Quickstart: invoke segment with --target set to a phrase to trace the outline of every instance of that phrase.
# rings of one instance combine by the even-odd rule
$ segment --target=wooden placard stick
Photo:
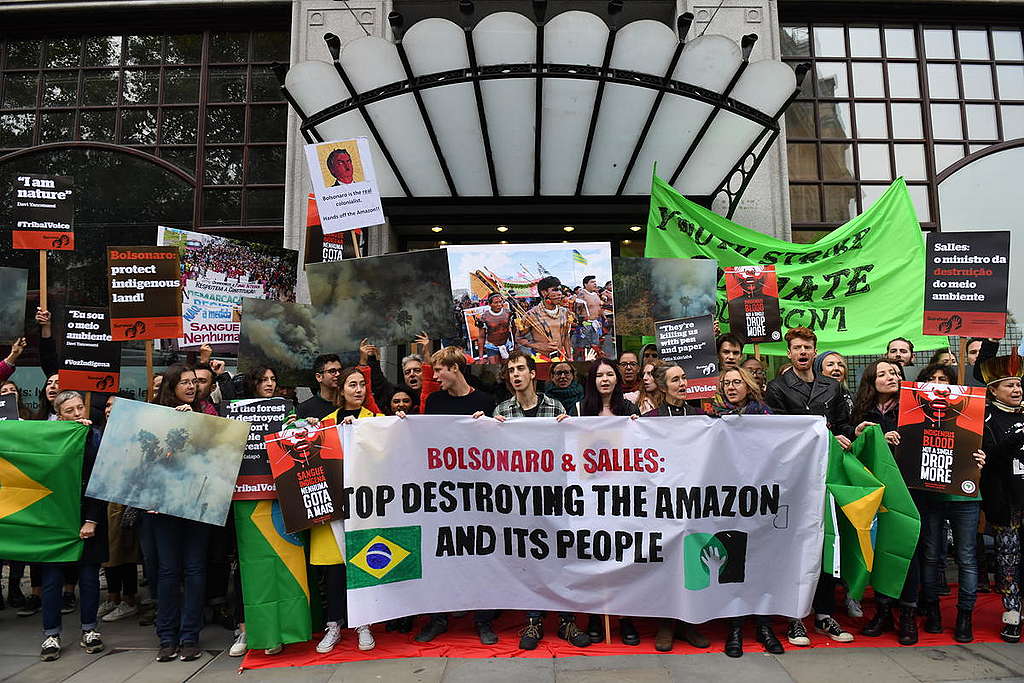
[[[152,402],[154,398],[153,391],[153,381],[154,377],[153,360],[153,340],[145,340],[146,371],[147,384],[146,391],[146,403]]]
[[[965,369],[968,341],[968,337],[960,336],[959,341],[958,368],[958,384],[962,386],[965,382]]]
[[[47,305],[48,300],[47,285],[47,257],[48,253],[47,250],[39,250],[39,305],[42,310],[48,310]]]

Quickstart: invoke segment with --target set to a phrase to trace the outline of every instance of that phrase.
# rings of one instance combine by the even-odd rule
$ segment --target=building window
[[[936,227],[936,175],[965,156],[999,142],[1024,136],[1024,46],[1020,27],[876,23],[784,23],[782,29],[783,58],[794,65],[811,60],[813,69],[803,84],[801,93],[786,114],[791,212],[794,230],[821,230],[836,227],[870,206],[896,177],[905,177],[922,226]]]
[[[280,227],[283,223],[284,176],[287,109],[269,64],[288,61],[289,34],[288,30],[223,31],[209,30],[186,33],[107,35],[78,35],[36,38],[8,37],[0,42],[0,156],[18,149],[53,143],[81,141],[109,143],[137,149],[169,161],[197,180],[191,221],[192,227]]]

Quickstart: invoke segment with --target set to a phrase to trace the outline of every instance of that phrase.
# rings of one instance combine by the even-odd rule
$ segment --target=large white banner
[[[362,419],[342,428],[345,457],[345,525],[349,623],[372,623],[407,615],[479,609],[528,609],[671,618],[698,623],[717,618],[753,614],[804,617],[809,611],[820,568],[823,538],[822,520],[828,445],[824,419],[815,416],[728,416],[724,417],[624,418],[533,418],[507,421],[440,416]]]

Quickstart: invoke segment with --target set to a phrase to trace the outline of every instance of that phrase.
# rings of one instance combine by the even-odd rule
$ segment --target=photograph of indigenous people
[[[539,362],[545,362],[615,356],[615,332],[612,320],[614,306],[610,289],[611,267],[610,246],[606,243],[449,246],[447,250],[452,287],[451,296],[457,312],[487,306],[474,316],[477,330],[466,327],[459,345],[472,351],[477,362],[501,363],[516,347]]]

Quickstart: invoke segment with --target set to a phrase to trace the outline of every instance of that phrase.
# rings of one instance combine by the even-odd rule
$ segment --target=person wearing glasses
[[[563,407],[564,411],[567,415],[582,400],[584,390],[576,375],[574,367],[570,362],[562,361],[554,364],[550,371],[551,378],[547,383],[544,389],[545,395],[559,401]]]
[[[317,357],[314,363],[315,378],[318,383],[319,393],[298,405],[296,414],[299,419],[310,418],[322,419],[339,407],[334,402],[339,390],[339,379],[342,369],[342,364],[339,357],[335,354],[325,354]]]
[[[621,389],[623,393],[630,393],[638,390],[640,385],[640,365],[637,354],[631,351],[623,351],[620,355],[618,365],[622,380],[621,383]]]
[[[740,367],[747,371],[755,380],[763,394],[767,386],[767,377],[764,363],[758,358],[751,356],[742,363]]]

